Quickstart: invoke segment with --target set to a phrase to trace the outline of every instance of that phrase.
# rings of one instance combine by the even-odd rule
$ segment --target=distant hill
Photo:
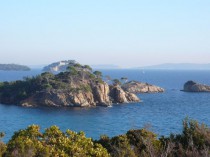
[[[15,64],[0,64],[0,70],[7,71],[30,71],[31,70],[28,66]]]
[[[100,64],[102,65],[92,65],[90,66],[94,69],[120,69],[120,67],[116,65],[104,64]]]
[[[210,63],[208,64],[202,64],[186,63],[164,63],[166,64],[153,65],[151,66],[139,67],[136,69],[158,69],[173,70],[210,70]]]
[[[44,69],[42,68],[48,65],[44,64],[41,64],[39,65],[27,65],[32,69]]]

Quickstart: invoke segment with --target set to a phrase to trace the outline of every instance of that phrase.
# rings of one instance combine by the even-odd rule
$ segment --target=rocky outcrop
[[[97,85],[93,85],[93,87],[92,92],[79,92],[73,93],[70,91],[53,90],[49,91],[45,91],[39,92],[21,102],[20,105],[26,107],[49,106],[54,107],[84,107],[105,106],[109,106],[113,104],[111,103],[124,103],[135,102],[139,102],[140,100],[135,94],[128,92],[124,91],[120,86],[108,87],[110,86],[106,83],[98,83]]]
[[[21,102],[21,106],[28,107],[44,106],[65,107],[71,106],[74,107],[87,107],[96,106],[96,104],[94,100],[93,95],[91,92],[86,92],[74,93],[67,91],[57,91],[53,90],[51,91],[44,91],[37,93],[31,97]]]
[[[189,81],[184,84],[184,89],[181,91],[190,92],[210,92],[210,86],[202,84],[192,81]]]
[[[144,83],[135,81],[132,81],[128,82],[122,85],[122,87],[125,91],[133,93],[155,93],[164,92],[164,89],[160,87],[148,84],[149,83]]]
[[[124,103],[135,102],[139,102],[140,100],[135,94],[128,92],[124,91],[120,86],[114,86],[109,88],[111,88],[110,96],[112,99],[114,103]]]
[[[109,85],[106,83],[98,83],[95,85],[91,85],[93,86],[92,89],[95,101],[97,105],[108,106],[106,105],[111,105],[112,102],[111,101],[109,95],[110,90],[109,89]]]

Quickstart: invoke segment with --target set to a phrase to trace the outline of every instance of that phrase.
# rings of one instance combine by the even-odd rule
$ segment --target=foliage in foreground
[[[65,157],[69,156],[82,157],[90,156],[97,157],[104,157],[108,156],[117,157],[210,157],[210,129],[205,125],[192,120],[185,119],[183,122],[183,130],[181,134],[172,134],[168,137],[162,137],[158,138],[156,134],[146,129],[134,130],[129,130],[126,134],[117,136],[110,138],[104,134],[99,140],[94,141],[90,138],[86,138],[83,132],[76,133],[68,130],[64,133],[58,127],[54,126],[47,128],[43,134],[39,130],[39,126],[33,125],[28,127],[27,129],[16,132],[14,134],[10,141],[6,144],[0,141],[0,156],[7,157],[7,156],[22,157],[51,157],[49,156],[56,157],[54,156]],[[2,133],[0,137],[4,136]]]
[[[106,150],[99,144],[93,142],[90,138],[86,138],[84,133],[82,132],[77,133],[69,130],[68,129],[65,133],[60,130],[57,126],[53,126],[45,130],[43,134],[39,131],[40,127],[36,125],[32,125],[26,129],[15,132],[11,139],[7,144],[7,148],[1,151],[2,156],[11,157],[66,157],[70,156],[79,157],[95,157],[99,156],[104,157],[108,157],[109,155]]]
[[[116,157],[174,157],[210,157],[210,128],[203,124],[199,124],[199,123],[193,120],[189,120],[186,118],[183,122],[183,130],[181,134],[172,134],[168,137],[163,137],[157,138],[157,135],[150,131],[145,129],[137,130],[129,130],[125,135],[121,135],[111,138],[105,136],[101,136],[101,138],[98,142],[107,149],[111,156]]]

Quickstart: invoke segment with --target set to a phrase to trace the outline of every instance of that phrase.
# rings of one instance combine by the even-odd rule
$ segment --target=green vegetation
[[[72,75],[77,75],[78,73],[77,69],[73,66],[68,66],[67,69]]]
[[[121,85],[122,84],[118,79],[114,79],[112,80],[113,84],[114,85]]]
[[[93,74],[94,74],[99,78],[103,77],[102,76],[102,72],[98,71],[94,71]]]
[[[121,77],[119,81],[119,79],[114,79],[112,80],[112,84],[116,86],[117,85],[121,86],[121,85],[125,84],[128,80],[128,78],[126,77]],[[109,80],[112,78],[109,79],[108,77],[107,80]]]
[[[65,131],[67,132],[62,132],[57,126],[53,126],[45,130],[45,132],[41,134],[39,126],[33,125],[26,128],[28,129],[16,131],[8,143],[6,147],[4,146],[0,148],[2,156],[9,157],[69,157],[67,156],[82,157],[108,157],[109,155],[106,149],[99,144],[93,142],[90,138],[86,138],[84,133],[82,132],[77,133],[70,130]]]
[[[0,132],[0,157],[4,156],[3,155],[6,151],[6,143],[5,145],[2,141],[3,136],[4,138],[4,133],[2,132]]]
[[[32,70],[28,67],[23,65],[13,64],[0,64],[0,70],[9,71],[27,71]]]
[[[104,135],[98,140],[93,141],[91,138],[87,138],[83,132],[78,133],[68,130],[66,132],[62,132],[57,126],[53,126],[45,130],[43,134],[42,132],[41,134],[39,126],[35,125],[29,126],[27,129],[16,132],[14,134],[7,144],[4,144],[1,140],[4,134],[2,132],[0,135],[0,156],[5,157],[52,157],[56,156],[63,157],[93,157],[106,157],[110,156],[115,157],[206,157],[210,156],[210,128],[193,120],[189,120],[186,118],[183,122],[183,130],[181,134],[172,134],[168,137],[163,137],[158,138],[156,134],[146,129],[134,130],[129,130],[126,134],[117,136],[110,138],[108,136]]]
[[[92,68],[88,65],[84,65],[83,68],[87,69],[91,71],[92,71]]]

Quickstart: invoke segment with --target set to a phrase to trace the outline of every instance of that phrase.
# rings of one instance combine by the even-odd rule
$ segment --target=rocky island
[[[7,71],[30,71],[31,70],[28,66],[15,64],[0,64],[0,70]]]
[[[139,102],[140,100],[136,95],[130,92],[123,90],[118,84],[109,85],[102,80],[102,73],[98,71],[92,72],[91,66],[85,65],[83,66],[77,63],[72,63],[67,66],[67,70],[65,72],[61,72],[57,74],[53,74],[49,72],[45,72],[35,77],[29,78],[25,78],[24,80],[20,80],[12,82],[0,82],[0,103],[7,104],[13,104],[28,107],[46,106],[63,107],[63,106],[70,107],[81,107],[104,106],[109,106],[115,103],[120,103]]]
[[[146,83],[144,83],[136,81],[130,81],[122,85],[122,87],[125,91],[133,93],[157,93],[164,92],[164,89],[160,87]]]
[[[192,81],[187,81],[184,85],[184,89],[181,91],[190,92],[210,92],[210,86],[202,84]]]

